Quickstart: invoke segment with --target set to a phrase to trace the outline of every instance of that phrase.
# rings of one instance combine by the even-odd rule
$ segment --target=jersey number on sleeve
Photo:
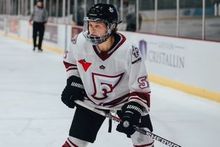
[[[139,87],[142,89],[150,87],[149,86],[149,82],[147,80],[147,76],[142,76],[144,77],[139,77],[138,79]]]

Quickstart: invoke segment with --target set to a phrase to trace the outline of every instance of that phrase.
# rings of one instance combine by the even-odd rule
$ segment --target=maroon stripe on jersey
[[[137,99],[143,102],[144,104],[145,102],[148,106],[149,108],[150,106],[150,93],[145,93],[137,92],[133,92],[131,93],[130,94],[130,99]]]
[[[75,144],[68,138],[67,140],[69,141],[67,142],[71,144],[71,147],[73,146],[74,147],[79,147]]]
[[[104,61],[105,60],[113,54],[113,52],[114,52],[125,42],[126,38],[125,36],[119,33],[115,34],[119,36],[119,41],[114,45],[113,46],[111,49],[106,52],[100,52],[97,47],[98,46],[93,46],[93,48],[97,55]]]
[[[153,145],[154,141],[152,143],[140,145],[134,145],[134,147],[151,147]]]
[[[127,101],[129,100],[127,99],[133,99],[138,100],[146,104],[146,106],[147,104],[149,108],[150,104],[150,95],[147,93],[142,93],[134,92],[132,93],[126,94],[122,96],[117,98],[112,101],[105,103],[99,103],[98,105],[103,106],[109,106],[107,107],[111,108],[115,106],[119,105]],[[95,102],[91,101],[93,100],[88,97],[88,101],[89,100],[96,105],[97,105]],[[144,96],[146,97],[143,97]]]
[[[138,97],[133,97],[135,96],[131,97],[130,96],[129,100],[136,100],[140,101],[145,104],[149,107],[148,103],[146,101],[142,101],[144,100]]]
[[[66,71],[73,70],[77,70],[77,68],[76,64],[73,64],[63,61],[64,65],[65,65]]]
[[[108,51],[108,54],[111,54],[117,49],[124,43],[126,39],[125,36],[119,33],[116,33],[119,35],[120,39],[118,43],[114,46],[113,47],[113,48]]]
[[[113,107],[122,103],[128,100],[129,94],[127,94],[122,96],[118,98],[117,98],[114,100],[107,103],[104,103],[103,106],[112,105],[109,107]]]
[[[122,96],[118,98],[117,98],[112,101],[106,103],[102,103],[98,104],[98,105],[103,106],[109,106],[109,108],[116,106],[125,102],[128,101],[129,95],[130,94],[127,94]],[[90,100],[93,104],[97,105],[95,102],[93,102],[88,96],[88,100]]]
[[[64,147],[71,147],[67,141],[65,141],[65,143],[61,146]]]
[[[65,61],[63,61],[63,65],[64,64],[66,69],[70,67],[70,66],[75,67],[76,67],[76,64],[69,63]]]

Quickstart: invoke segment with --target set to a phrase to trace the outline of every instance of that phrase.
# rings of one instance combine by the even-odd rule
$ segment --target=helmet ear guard
[[[95,4],[95,5],[91,7],[87,14],[87,17],[84,18],[84,21],[83,34],[87,40],[89,40],[92,44],[96,45],[106,41],[112,34],[116,32],[118,23],[120,23],[118,20],[118,13],[116,9],[113,5],[109,4],[105,4],[99,3],[100,4]],[[89,29],[89,22],[91,21],[96,22],[100,21],[105,23],[107,27],[107,30],[105,34],[101,36],[94,36],[90,34]]]

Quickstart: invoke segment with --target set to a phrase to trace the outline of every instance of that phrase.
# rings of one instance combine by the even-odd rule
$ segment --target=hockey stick
[[[164,138],[153,133],[149,131],[143,129],[136,126],[134,126],[134,127],[136,131],[148,136],[149,136],[153,139],[158,141],[165,145],[172,147],[181,147],[181,146]],[[101,115],[113,120],[117,122],[121,122],[121,119],[116,116],[112,115],[111,113],[107,113],[103,111],[97,109],[93,107],[91,107],[87,105],[82,101],[78,100],[76,100],[75,103],[94,112]]]

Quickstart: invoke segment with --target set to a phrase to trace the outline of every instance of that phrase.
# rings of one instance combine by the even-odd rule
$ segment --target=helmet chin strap
[[[85,33],[84,35],[88,41],[89,40],[93,45],[97,45],[102,43],[106,41],[110,36],[110,35],[111,34],[107,33],[101,36],[100,37],[91,35],[87,30],[87,36]]]

